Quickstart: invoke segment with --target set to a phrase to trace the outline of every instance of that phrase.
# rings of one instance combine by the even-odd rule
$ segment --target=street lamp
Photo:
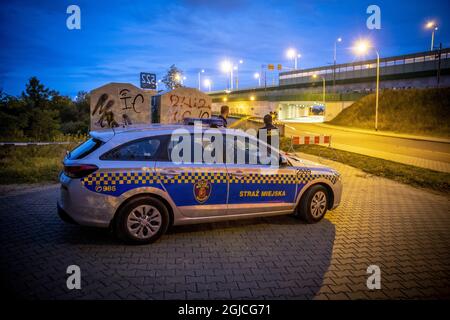
[[[210,79],[204,79],[204,82],[203,83],[205,87],[207,87],[209,92],[211,92],[211,87],[212,83]]]
[[[174,80],[179,83],[182,84],[182,78],[180,73],[176,73],[174,76]],[[173,86],[172,89],[174,89]]]
[[[337,43],[338,43],[342,42],[342,38],[340,37],[336,39],[334,43],[334,65],[336,65],[337,55]]]
[[[286,51],[286,55],[288,59],[293,59],[294,61],[294,70],[298,69],[297,68],[297,59],[301,57],[302,56],[298,53],[297,53],[296,49],[292,48],[291,48]]]
[[[324,107],[325,107],[326,97],[326,82],[324,77],[322,76],[319,77],[322,79],[322,96],[323,96],[322,98]],[[313,74],[312,78],[317,79],[319,76],[317,74]]]
[[[238,61],[240,62],[232,68],[236,71],[236,90],[238,90],[239,82],[238,76],[239,68],[239,64],[243,64],[243,60],[242,59]]]
[[[378,50],[374,49],[375,52],[377,57],[376,76],[376,95],[375,116],[375,131],[379,130],[378,129],[378,114],[379,96],[379,92],[380,70],[380,58]],[[361,55],[366,54],[369,50],[371,48],[371,44],[367,41],[365,40],[361,40],[357,42],[353,48],[356,53],[356,54]]]
[[[342,42],[342,38],[340,37],[336,39],[334,43],[334,59],[333,78],[333,93],[335,89],[336,71],[337,53],[337,43],[338,43]]]
[[[233,69],[231,62],[227,60],[223,60],[221,64],[221,70],[225,73],[226,73],[228,78],[227,81],[227,89],[233,89],[232,71]]]
[[[255,73],[254,74],[254,78],[258,80],[258,87],[262,86],[261,85],[261,78],[259,73],[257,72]]]
[[[439,30],[435,22],[434,21],[430,21],[426,24],[426,28],[428,29],[432,29],[431,44],[430,51],[433,51],[434,47],[434,41],[435,31]]]
[[[205,71],[203,68],[202,70],[198,72],[198,89],[201,90],[201,73],[204,73]]]

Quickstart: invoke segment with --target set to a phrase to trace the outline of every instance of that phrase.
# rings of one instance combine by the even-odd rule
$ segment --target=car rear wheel
[[[146,197],[138,198],[132,200],[120,209],[116,218],[115,231],[117,236],[122,240],[128,243],[137,244],[147,244],[155,241],[165,233],[168,227],[169,221],[169,215],[167,209],[163,203],[157,199]]]
[[[315,223],[321,220],[325,215],[327,211],[328,205],[328,193],[325,187],[319,185],[315,185],[308,189],[302,197],[301,201],[298,208],[298,216],[302,219],[308,223]]]

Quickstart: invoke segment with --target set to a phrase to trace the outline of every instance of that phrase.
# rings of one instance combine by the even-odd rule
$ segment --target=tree
[[[46,103],[49,101],[52,96],[57,95],[57,92],[51,90],[47,88],[41,83],[37,77],[31,77],[26,85],[25,92],[22,92],[22,98],[31,108],[38,107],[46,107]]]
[[[65,110],[60,110],[61,124],[61,131],[65,134],[87,134],[89,130],[90,120],[90,97],[88,93],[83,91],[79,91],[77,95],[75,101],[71,101],[70,108],[65,107]]]
[[[181,87],[183,86],[182,82],[183,76],[183,72],[174,65],[173,66],[172,64],[167,73],[163,78],[161,81],[166,85],[167,90],[172,90],[176,88]]]

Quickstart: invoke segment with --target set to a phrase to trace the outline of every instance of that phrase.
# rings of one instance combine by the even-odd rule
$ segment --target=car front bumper
[[[335,209],[336,208],[340,205],[342,196],[342,192],[343,186],[342,187],[342,182],[339,178],[333,186],[332,188],[333,190],[333,204],[331,210]]]

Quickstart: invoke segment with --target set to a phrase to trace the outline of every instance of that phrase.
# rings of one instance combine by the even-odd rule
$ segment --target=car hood
[[[315,162],[300,158],[294,154],[285,154],[286,158],[287,157],[294,167],[303,168],[308,168],[312,170],[317,170],[324,171],[335,172],[335,170],[327,166]]]

